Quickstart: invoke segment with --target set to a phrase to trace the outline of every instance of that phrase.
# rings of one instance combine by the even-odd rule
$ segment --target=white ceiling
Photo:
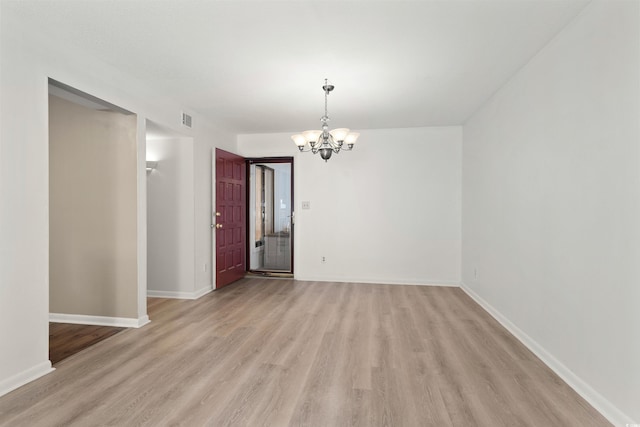
[[[318,127],[324,106],[322,86],[325,76],[337,87],[329,98],[330,126],[356,129],[454,125],[461,124],[576,15],[587,4],[588,0],[554,0],[324,1],[115,0],[111,1],[79,0],[2,0],[3,7],[9,7],[47,33],[90,53],[137,79],[146,82],[182,104],[209,117],[218,125],[235,133],[287,132]]]

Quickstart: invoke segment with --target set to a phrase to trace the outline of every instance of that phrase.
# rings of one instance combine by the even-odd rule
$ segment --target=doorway
[[[283,158],[257,158],[247,159],[248,189],[248,238],[247,257],[249,261],[249,271],[255,274],[266,275],[293,276],[293,232],[295,221],[293,206],[293,157],[287,157]]]

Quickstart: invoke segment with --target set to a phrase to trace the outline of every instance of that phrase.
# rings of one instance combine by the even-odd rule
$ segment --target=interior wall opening
[[[53,79],[48,79],[49,177],[49,359],[54,364],[124,329],[121,319],[137,319],[137,236],[136,231],[137,197],[136,189],[137,173],[136,145],[137,117],[131,112]]]

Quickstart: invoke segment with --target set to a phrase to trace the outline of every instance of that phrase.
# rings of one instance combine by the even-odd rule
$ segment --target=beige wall
[[[136,126],[136,116],[107,111],[93,110],[50,95],[49,101],[50,255],[50,313],[137,318],[137,240],[136,217],[137,213]]]

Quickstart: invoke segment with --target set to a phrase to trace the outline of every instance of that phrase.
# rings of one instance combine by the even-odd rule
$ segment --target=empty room
[[[227,1],[223,0],[0,0],[0,426],[487,426],[640,426],[640,0]]]

